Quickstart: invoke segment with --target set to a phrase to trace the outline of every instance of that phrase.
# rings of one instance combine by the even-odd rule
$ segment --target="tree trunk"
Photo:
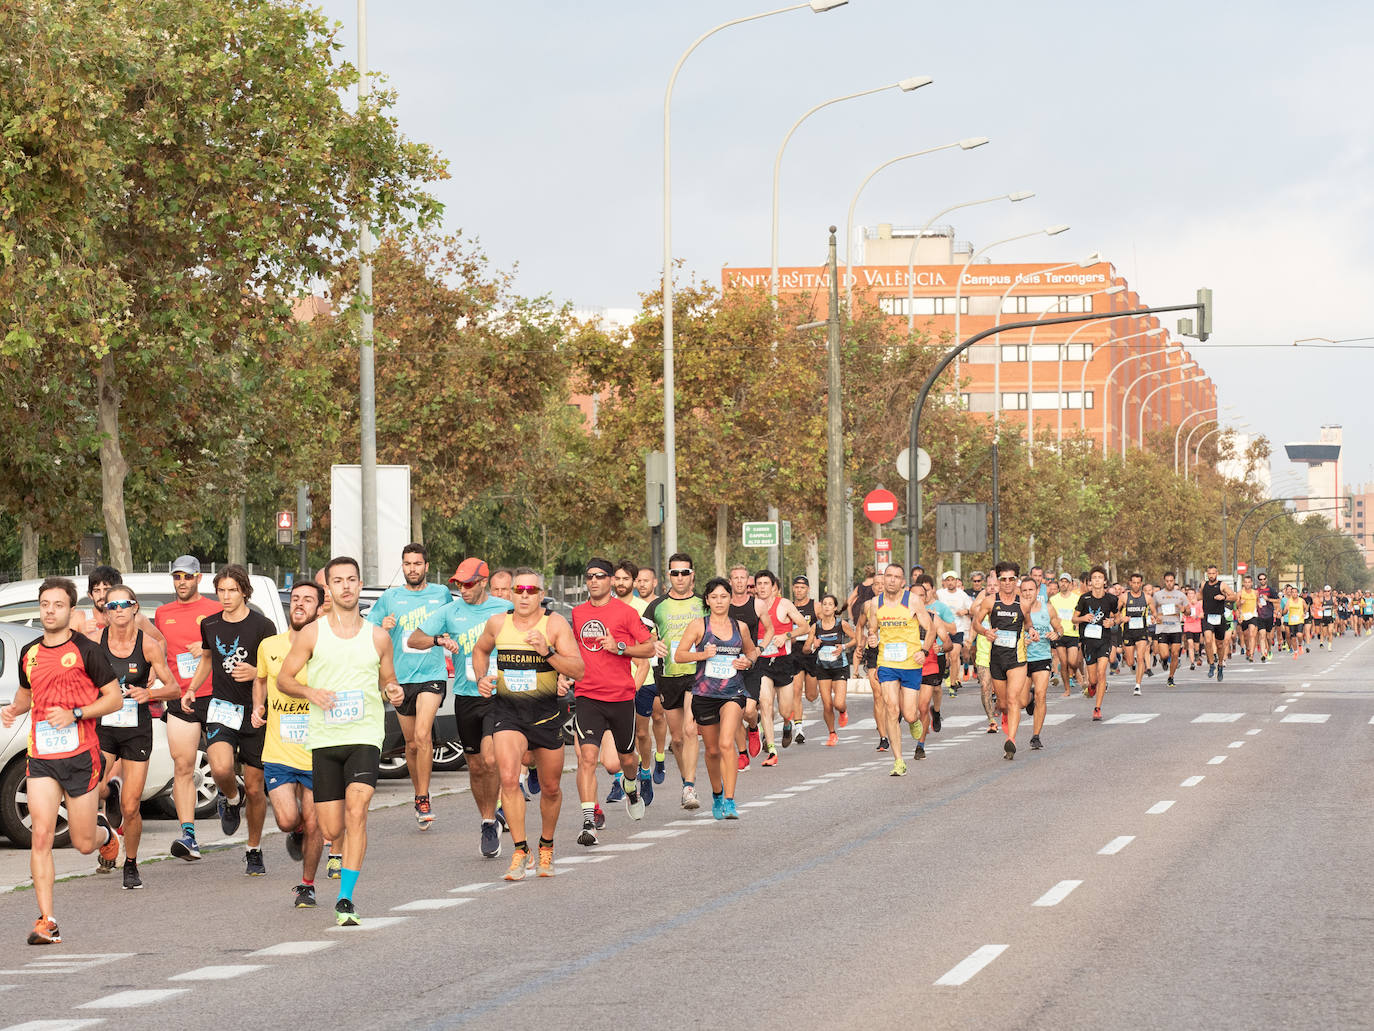
[[[423,531],[423,511],[421,502],[417,499],[412,498],[411,505],[411,538],[413,542],[423,544],[424,540]]]
[[[725,576],[728,559],[728,545],[729,511],[728,505],[720,503],[717,507],[716,516],[716,528],[714,552],[715,576]]]
[[[21,579],[36,579],[38,575],[38,559],[39,537],[31,521],[24,517],[20,522],[21,558]]]
[[[116,569],[128,571],[132,570],[132,556],[125,511],[124,484],[129,469],[120,445],[119,412],[122,399],[114,384],[115,368],[113,356],[107,353],[101,360],[97,373],[98,405],[98,426],[101,436],[100,451],[102,510],[105,526],[109,560]]]
[[[246,516],[246,495],[240,494],[231,501],[227,531],[227,561],[231,564],[247,565]]]
[[[817,534],[808,534],[806,540],[806,551],[805,564],[806,574],[812,587],[812,599],[817,599],[823,594],[827,592],[839,595],[843,585],[839,582],[827,584],[822,588],[820,578],[819,547],[819,540]],[[828,563],[831,570],[838,570],[843,568],[843,555],[837,563]]]

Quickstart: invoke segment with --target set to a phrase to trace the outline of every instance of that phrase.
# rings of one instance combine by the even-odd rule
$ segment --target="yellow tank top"
[[[1242,617],[1256,616],[1258,595],[1256,590],[1246,590],[1242,589],[1239,593],[1239,612]]]
[[[508,613],[496,638],[497,670],[495,691],[498,696],[515,700],[545,699],[557,696],[557,673],[549,662],[525,641],[526,635],[532,630],[537,630],[547,638],[549,617],[545,613],[531,629],[516,629],[513,614]]]
[[[1285,611],[1285,621],[1291,625],[1301,625],[1305,620],[1305,601],[1300,597],[1288,599]]]
[[[1076,639],[1079,635],[1076,624],[1071,621],[1080,595],[1072,593],[1066,596],[1062,594],[1056,594],[1049,599],[1051,605],[1060,619],[1063,636]]]
[[[876,615],[878,626],[879,650],[878,661],[880,666],[896,669],[919,669],[923,662],[921,652],[923,632],[918,619],[908,607],[910,594],[904,591],[900,602],[895,604],[887,603],[884,595],[879,595]]]

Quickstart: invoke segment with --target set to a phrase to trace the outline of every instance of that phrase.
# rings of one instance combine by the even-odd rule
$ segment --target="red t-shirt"
[[[21,650],[19,658],[19,687],[31,690],[31,722],[29,738],[29,755],[47,759],[67,758],[86,752],[92,752],[96,769],[99,764],[99,743],[95,718],[84,718],[67,728],[49,728],[46,723],[47,711],[54,706],[68,709],[90,706],[99,699],[100,688],[117,679],[104,650],[82,634],[74,634],[68,641],[53,647],[45,645],[41,638],[30,642]]]
[[[222,611],[222,606],[215,600],[203,595],[199,595],[190,602],[171,601],[157,608],[153,623],[165,638],[168,663],[182,693],[189,687],[198,664],[197,658],[188,650],[188,646],[201,644],[200,623],[208,616]],[[208,697],[213,689],[212,678],[207,678],[196,697]]]
[[[624,602],[613,597],[599,607],[586,602],[575,607],[572,614],[572,625],[586,668],[584,677],[575,684],[575,697],[614,702],[631,701],[635,694],[631,658],[604,649],[601,638],[609,634],[617,641],[629,645],[649,641],[651,634],[636,611]]]

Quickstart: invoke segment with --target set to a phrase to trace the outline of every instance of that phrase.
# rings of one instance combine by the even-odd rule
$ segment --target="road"
[[[682,1029],[764,1021],[848,1029],[888,1021],[934,1028],[1370,1027],[1368,958],[1374,907],[1367,885],[1374,748],[1374,640],[1345,638],[1334,651],[1266,664],[1233,663],[1223,685],[1185,669],[1172,691],[1156,675],[1135,699],[1124,675],[1113,678],[1103,724],[1091,724],[1088,700],[1052,698],[1044,750],[1002,760],[1000,736],[987,734],[974,690],[944,701],[945,728],[905,779],[886,776],[891,760],[875,754],[867,699],[858,700],[840,747],[824,748],[821,735],[784,751],[778,767],[741,775],[739,823],[680,810],[673,773],[639,825],[614,805],[598,848],[576,846],[575,787],[567,774],[556,878],[503,884],[506,863],[478,857],[476,815],[465,792],[438,799],[436,827],[422,834],[405,805],[373,811],[369,852],[356,897],[364,927],[333,928],[331,882],[322,882],[320,909],[300,912],[288,904],[294,878],[279,836],[268,839],[269,877],[245,878],[238,847],[210,853],[200,864],[146,863],[144,892],[122,892],[113,878],[88,876],[59,883],[56,898],[65,944],[42,951],[21,945],[34,916],[30,892],[0,895],[4,934],[0,990],[6,1027],[221,1028],[230,1015],[238,1025],[441,1028],[605,1023]]]

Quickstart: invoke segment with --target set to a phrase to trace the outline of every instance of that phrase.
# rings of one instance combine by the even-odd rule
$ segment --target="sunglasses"
[[[601,580],[608,579],[611,575],[604,572],[587,572],[585,575],[585,579],[590,580]]]
[[[541,592],[541,588],[536,585],[516,585],[511,587],[511,591],[515,594],[522,595],[535,595]]]
[[[693,570],[689,568],[690,569],[670,569],[668,572],[669,576],[687,576],[692,575]]]
[[[470,589],[482,582],[483,578],[479,577],[468,581],[451,581],[457,583],[460,588],[465,589]]]
[[[182,572],[174,572],[171,577],[175,580],[189,580],[194,579],[197,574],[194,574]]]
[[[1015,582],[1018,578],[1014,575],[1009,575],[1007,576],[998,576],[997,578],[999,582]]]
[[[119,611],[132,608],[137,604],[133,600],[127,599],[119,599],[121,600],[108,601],[105,606],[107,611]]]

